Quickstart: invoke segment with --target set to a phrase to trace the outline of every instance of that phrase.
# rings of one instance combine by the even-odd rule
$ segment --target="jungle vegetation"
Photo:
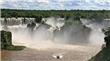
[[[44,18],[53,16],[57,16],[64,17],[68,19],[70,17],[74,17],[75,19],[84,18],[110,18],[110,10],[28,10],[14,9],[1,9],[1,17],[7,17],[5,18],[9,17],[7,18],[12,17],[24,17],[39,18]]]

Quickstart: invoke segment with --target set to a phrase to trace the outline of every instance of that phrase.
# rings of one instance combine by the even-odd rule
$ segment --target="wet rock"
[[[33,31],[36,25],[34,22],[30,22],[32,23],[27,24],[27,28],[29,28],[29,30]]]
[[[106,44],[106,48],[110,48],[110,27],[105,33],[106,37],[104,39]]]

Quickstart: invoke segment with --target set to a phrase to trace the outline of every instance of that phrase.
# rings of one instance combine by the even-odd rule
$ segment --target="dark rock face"
[[[29,28],[29,30],[33,31],[36,25],[34,22],[30,22],[32,23],[27,24],[27,28]]]
[[[106,43],[106,48],[110,48],[110,36],[105,37],[104,39]]]
[[[98,54],[89,60],[90,61],[110,61],[110,27],[107,32],[106,30],[104,34],[107,36],[104,38],[106,45],[106,47],[101,50]]]
[[[1,49],[8,50],[21,50],[25,48],[24,46],[14,46],[12,43],[12,36],[11,32],[2,30],[0,33],[1,33]]]
[[[106,48],[110,48],[110,29],[109,27],[108,31],[105,32],[106,37],[104,39],[106,43]]]

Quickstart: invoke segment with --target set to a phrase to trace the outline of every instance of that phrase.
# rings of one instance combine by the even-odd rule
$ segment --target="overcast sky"
[[[75,9],[90,10],[90,9],[94,10],[98,10],[101,9],[99,10],[105,9],[106,10],[110,10],[110,0],[0,0],[0,8],[5,8],[16,9],[20,9],[35,10],[48,10],[52,9],[59,10],[63,10],[67,9],[68,10]]]

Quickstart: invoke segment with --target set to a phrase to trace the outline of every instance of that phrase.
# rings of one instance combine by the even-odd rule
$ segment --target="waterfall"
[[[100,20],[102,21],[91,19],[81,19],[81,21],[79,20],[70,19],[66,20],[64,18],[56,17],[51,17],[47,18],[43,18],[42,20],[44,23],[35,23],[34,19],[35,18],[24,18],[26,19],[25,22],[23,18],[7,18],[7,24],[4,24],[4,19],[2,19],[1,24],[0,30],[1,29],[2,29],[4,25],[6,25],[8,30],[12,32],[13,40],[13,44],[18,45],[24,45],[24,46],[36,48],[37,47],[51,47],[55,44],[73,44],[71,45],[78,44],[87,44],[91,45],[89,44],[102,45],[104,43],[104,39],[103,41],[104,36],[105,36],[101,30],[106,27],[110,26],[110,21],[106,20]],[[36,24],[33,31],[29,31],[29,28],[27,28],[27,24],[31,23],[32,22],[33,22]]]
[[[110,27],[110,21],[105,19],[100,20],[94,19],[89,20],[91,19],[81,19],[81,22],[87,27],[91,28],[92,31],[91,32],[89,38],[89,40],[92,44],[96,44],[100,45],[104,44],[104,38],[105,36],[102,30],[102,29],[106,29],[106,28]]]

